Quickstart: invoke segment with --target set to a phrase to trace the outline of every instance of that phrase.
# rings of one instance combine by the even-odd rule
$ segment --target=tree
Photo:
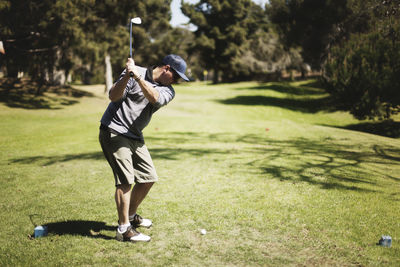
[[[131,1],[127,1],[131,11],[127,17],[131,18],[138,16],[142,18],[142,24],[133,28],[133,33],[135,53],[135,61],[139,64],[154,64],[159,63],[160,59],[164,56],[163,51],[154,50],[154,44],[164,37],[172,29],[169,23],[171,16],[170,5],[172,0],[160,0],[138,1]],[[120,67],[118,68],[124,67],[126,59],[129,54],[128,39],[129,35],[127,33],[125,43],[111,49],[121,50],[122,52],[118,58],[117,63]],[[170,44],[166,44],[167,47]]]
[[[259,29],[254,36],[253,36],[240,47],[240,52],[234,59],[235,68],[233,68],[234,74],[240,80],[262,80],[279,79],[281,76],[281,72],[288,69],[294,69],[302,71],[303,65],[303,60],[298,49],[292,48],[288,50],[280,42],[278,34],[271,28],[267,29]]]
[[[84,47],[85,36],[81,26],[86,22],[86,18],[83,13],[88,10],[87,6],[90,1],[74,1],[70,0],[62,1],[52,1],[48,0],[42,1],[35,0],[27,2],[19,0],[11,1],[0,1],[0,14],[1,34],[0,39],[4,40],[6,47],[6,55],[7,69],[8,76],[16,77],[16,71],[23,71],[29,73],[32,79],[39,82],[41,86],[46,80],[53,81],[53,76],[55,68],[64,69],[67,73],[71,70],[73,63],[71,54],[78,50],[77,47]],[[40,93],[40,85],[37,93]]]
[[[66,0],[62,1],[40,0],[25,1],[19,0],[0,0],[0,39],[5,43],[7,71],[8,75],[16,77],[18,71],[28,72],[31,78],[43,83],[47,80],[52,80],[53,70],[64,70],[68,76],[71,71],[79,74],[80,70],[84,70],[98,79],[103,79],[104,67],[104,58],[110,54],[112,64],[120,69],[124,66],[128,53],[129,35],[128,28],[129,18],[137,16],[142,17],[144,23],[135,29],[134,34],[138,51],[137,62],[142,62],[147,60],[154,54],[150,44],[169,30],[170,8],[171,0],[151,0],[147,1],[115,0]]]
[[[356,118],[361,119],[369,118],[370,119],[389,119],[393,114],[397,114],[400,110],[400,21],[400,1],[385,1],[378,2],[374,1],[363,2],[363,8],[358,9],[354,9],[354,13],[369,17],[369,31],[365,33],[351,34],[348,39],[340,43],[332,48],[331,54],[327,62],[325,75],[324,77],[327,89],[337,100],[343,108],[349,110]]]
[[[312,0],[271,0],[266,9],[272,20],[276,24],[287,47],[301,46],[304,59],[323,70],[323,79],[329,92],[344,109],[348,110],[358,119],[373,118],[383,119],[399,112],[400,108],[399,92],[400,82],[399,52],[400,48],[399,26],[400,0],[367,0],[363,1],[359,0],[322,1]]]
[[[223,0],[202,0],[195,4],[190,4],[182,2],[182,12],[190,18],[190,22],[198,27],[194,33],[196,38],[194,43],[189,49],[190,53],[198,52],[207,69],[213,69],[214,74],[212,82],[217,83],[219,79],[219,75],[221,72],[223,81],[231,81],[235,79],[235,63],[234,59],[239,55],[241,46],[255,33],[265,17],[261,8],[250,0],[239,0],[235,1]]]
[[[187,73],[188,77],[193,79],[202,77],[203,69],[201,66],[201,60],[196,53],[189,53],[189,49],[195,41],[194,33],[187,29],[183,28],[176,27],[178,28],[173,28],[166,32],[160,38],[156,40],[151,44],[151,48],[153,51],[157,51],[157,53],[153,53],[153,57],[155,62],[159,63],[160,58],[168,54],[178,54],[186,60],[187,64]]]
[[[320,69],[329,51],[329,47],[336,39],[340,38],[342,24],[349,15],[351,11],[347,7],[347,0],[328,0],[324,1],[318,0],[271,0],[266,6],[267,13],[272,22],[277,25],[277,28],[287,49],[300,46],[302,49],[302,56],[305,62],[309,63],[315,68]]]

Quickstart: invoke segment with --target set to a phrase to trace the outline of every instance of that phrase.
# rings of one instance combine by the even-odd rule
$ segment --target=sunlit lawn
[[[161,178],[140,208],[140,214],[153,220],[154,227],[142,231],[152,236],[152,242],[144,244],[121,243],[114,240],[117,216],[115,211],[113,177],[97,141],[99,121],[108,103],[103,86],[77,86],[76,97],[61,95],[46,95],[40,100],[21,97],[11,101],[3,99],[0,105],[0,171],[1,175],[0,250],[0,265],[59,266],[110,265],[157,266],[250,266],[323,265],[400,266],[400,140],[346,129],[359,123],[348,113],[332,110],[327,94],[308,83],[260,83],[216,84],[193,83],[176,86],[176,99],[155,114],[152,122],[145,131],[145,138]],[[34,224],[49,226],[49,236],[31,240]],[[391,248],[376,246],[381,235],[391,235],[393,244]],[[199,234],[202,227],[208,231],[206,235]]]

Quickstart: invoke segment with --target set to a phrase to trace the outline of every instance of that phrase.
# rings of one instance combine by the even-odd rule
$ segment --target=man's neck
[[[159,77],[161,76],[162,72],[162,68],[158,67],[157,67],[153,69],[153,80],[158,83],[159,83]]]

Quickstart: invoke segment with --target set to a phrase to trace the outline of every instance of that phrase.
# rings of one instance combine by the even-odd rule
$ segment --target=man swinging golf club
[[[190,81],[185,74],[186,68],[186,62],[179,56],[171,54],[164,57],[161,63],[156,66],[145,68],[136,65],[132,57],[128,58],[125,69],[109,91],[109,97],[111,101],[101,119],[99,139],[104,154],[113,171],[116,186],[115,197],[119,220],[116,239],[120,241],[143,242],[150,241],[150,237],[137,231],[138,227],[149,227],[153,224],[151,220],[142,218],[137,212],[138,207],[146,196],[153,185],[158,179],[155,168],[148,150],[144,142],[142,131],[149,123],[153,114],[161,107],[166,105],[175,97],[175,91],[171,85],[175,83],[181,78],[186,81]]]

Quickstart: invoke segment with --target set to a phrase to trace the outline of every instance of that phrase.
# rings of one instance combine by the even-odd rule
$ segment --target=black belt
[[[121,135],[115,131],[112,129],[111,129],[107,126],[103,124],[100,124],[100,130],[104,130],[109,132],[112,133],[116,134],[117,135]],[[142,139],[137,138],[133,138],[129,136],[123,135],[124,137],[134,140],[144,142]]]
[[[100,127],[98,127],[102,130],[104,130],[108,131],[109,130],[108,126],[104,125],[105,124],[100,124]]]
[[[114,130],[103,124],[100,124],[100,130],[104,130],[111,133],[118,135],[120,135],[119,133]]]

